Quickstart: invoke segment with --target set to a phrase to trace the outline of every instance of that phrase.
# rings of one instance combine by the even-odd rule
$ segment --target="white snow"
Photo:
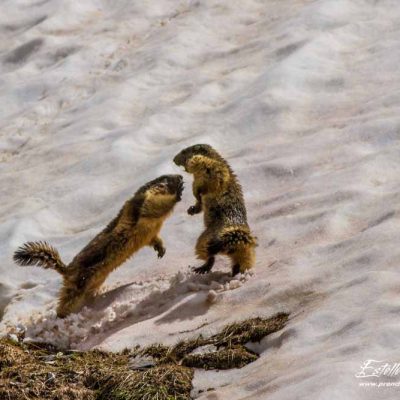
[[[356,375],[366,359],[400,363],[400,224],[398,206],[400,199],[400,9],[396,0],[196,0],[118,1],[4,0],[0,7],[0,312],[2,333],[26,328],[28,337],[83,349],[96,346],[110,350],[156,342],[173,343],[185,337],[214,333],[229,322],[286,311],[292,313],[287,327],[255,345],[262,357],[243,369],[220,372],[199,370],[195,375],[193,395],[202,400],[238,399],[398,399],[397,387],[360,387]],[[202,216],[189,217],[185,211],[193,202],[188,174],[183,200],[161,230],[168,251],[161,261],[151,249],[144,249],[107,279],[103,296],[80,313],[61,321],[53,314],[61,280],[54,271],[14,266],[12,252],[25,241],[45,240],[56,246],[67,263],[115,214],[141,184],[163,173],[179,173],[171,158],[183,148],[196,143],[210,143],[228,159],[243,184],[250,223],[259,241],[254,275],[230,279],[228,261],[220,259],[210,276],[190,275],[187,265],[198,265],[192,249],[202,228]],[[386,382],[384,376],[370,381]]]

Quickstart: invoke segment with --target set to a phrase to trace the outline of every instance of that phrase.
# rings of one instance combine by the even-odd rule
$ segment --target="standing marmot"
[[[116,218],[111,221],[106,228],[95,237],[81,252],[77,254],[68,266],[63,263],[56,249],[44,242],[27,242],[14,253],[14,259],[20,266],[35,265],[56,270],[63,276],[63,286],[60,293],[57,314],[61,318],[78,311],[88,300],[92,299],[109,274],[141,248],[147,245],[153,247],[160,258],[166,253],[161,239],[157,236],[164,221],[171,213],[176,203],[181,200],[181,196],[183,189],[183,180],[181,175],[165,175],[147,183],[139,189],[131,199],[126,202]]]
[[[215,254],[224,254],[232,259],[232,275],[248,270],[254,265],[256,240],[251,234],[247,221],[247,216],[241,187],[236,176],[228,164],[211,146],[204,144],[198,144],[185,149],[175,156],[174,161],[177,165],[184,167],[186,171],[194,175],[193,188],[193,193],[196,199],[196,204],[188,209],[188,214],[193,215],[204,211],[204,222],[206,229],[200,236],[196,245],[196,253],[198,258],[207,261],[201,266],[193,270],[198,273],[206,273],[210,271],[215,261]]]

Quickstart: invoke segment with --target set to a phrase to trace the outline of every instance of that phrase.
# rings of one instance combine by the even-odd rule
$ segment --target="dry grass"
[[[193,368],[214,369],[240,368],[256,360],[258,356],[246,349],[243,345],[248,342],[259,341],[265,336],[284,327],[288,319],[288,314],[279,314],[269,319],[255,318],[227,326],[219,333],[208,338],[200,336],[196,339],[180,342],[176,346],[168,347],[157,344],[142,349],[126,350],[120,353],[110,353],[97,350],[86,352],[60,352],[52,346],[23,343],[4,338],[0,340],[0,400],[11,400],[43,399],[54,400],[189,400],[192,387]],[[131,370],[129,360],[138,355],[152,356],[155,361],[154,366],[144,371]],[[217,351],[193,354],[192,351],[202,346],[211,344],[217,347]]]
[[[189,368],[173,364],[161,365],[146,371],[133,371],[129,369],[128,363],[131,356],[130,352],[116,353],[109,353],[98,351],[61,353],[26,344],[21,344],[5,339],[0,339],[0,399],[9,400],[43,399],[60,400],[144,400],[148,399],[171,400],[183,400],[190,399],[190,394],[193,371]]]
[[[144,350],[139,350],[138,353],[146,356],[150,356],[158,360],[159,360],[163,359],[167,357],[169,351],[169,347],[159,344],[155,344],[145,348]]]
[[[280,330],[284,327],[288,320],[289,315],[285,313],[280,313],[268,319],[259,318],[255,318],[247,320],[229,325],[222,330],[222,332],[213,337],[218,345],[230,346],[238,344],[244,344],[248,342],[258,342],[267,335]]]

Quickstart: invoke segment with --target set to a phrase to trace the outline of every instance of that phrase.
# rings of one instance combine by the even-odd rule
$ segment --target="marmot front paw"
[[[164,256],[166,252],[166,248],[161,245],[155,245],[154,248],[155,251],[157,252],[158,258],[162,258]]]

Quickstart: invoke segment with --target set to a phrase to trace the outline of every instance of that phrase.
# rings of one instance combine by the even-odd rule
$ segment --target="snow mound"
[[[251,277],[253,273],[239,274],[233,279],[227,274],[211,274],[203,276],[194,275],[189,272],[179,272],[166,281],[161,279],[147,282],[133,282],[127,285],[110,290],[98,296],[92,306],[85,307],[78,313],[70,315],[63,319],[58,318],[52,304],[50,309],[44,313],[39,312],[30,316],[27,320],[21,320],[15,325],[15,321],[9,325],[8,332],[25,336],[25,341],[44,342],[50,343],[58,347],[66,349],[70,348],[79,349],[88,339],[92,342],[106,335],[129,317],[131,324],[151,318],[152,314],[156,314],[162,307],[166,308],[165,303],[166,298],[172,302],[193,292],[207,292],[206,300],[213,304],[221,293],[238,288]]]

